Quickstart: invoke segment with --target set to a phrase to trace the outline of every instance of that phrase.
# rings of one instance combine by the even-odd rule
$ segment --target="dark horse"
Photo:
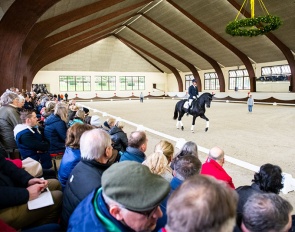
[[[205,131],[207,131],[209,127],[209,120],[205,115],[205,110],[206,112],[205,106],[205,104],[207,108],[210,108],[210,105],[214,94],[207,93],[203,93],[198,99],[192,101],[192,106],[189,113],[193,116],[192,127],[191,125],[191,130],[194,134],[194,129],[195,121],[198,116],[205,120],[206,120],[206,127]],[[179,129],[179,125],[181,125],[181,129],[184,130],[183,124],[181,120],[184,115],[188,111],[187,108],[184,108],[184,104],[189,100],[185,99],[184,99],[177,102],[175,108],[174,115],[173,119],[175,120],[178,119],[176,125],[177,129]]]

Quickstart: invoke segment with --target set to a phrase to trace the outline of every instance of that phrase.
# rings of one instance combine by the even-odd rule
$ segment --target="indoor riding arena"
[[[206,121],[198,117],[196,120],[194,134],[190,131],[192,120],[192,116],[184,116],[182,120],[184,127],[184,131],[176,129],[176,120],[173,120],[174,107],[178,100],[169,98],[171,99],[145,99],[143,103],[138,100],[103,101],[91,102],[80,102],[80,104],[99,111],[91,113],[100,115],[102,121],[108,117],[107,114],[112,115],[142,126],[174,137],[196,142],[198,146],[208,149],[214,146],[218,146],[225,150],[225,155],[233,158],[250,163],[259,167],[266,163],[270,163],[280,166],[284,172],[290,174],[294,177],[295,153],[294,145],[295,121],[295,106],[279,106],[259,104],[255,104],[252,113],[248,113],[247,107],[247,103],[230,103],[213,101],[210,108],[206,108],[206,115],[210,121],[210,125],[209,130],[205,133]],[[245,168],[230,163],[225,160],[224,168],[233,179],[235,186],[247,185],[251,184],[254,172]],[[146,155],[151,154],[156,143],[165,138],[148,132],[148,148]],[[287,194],[280,194],[294,205],[295,201],[294,192],[290,192]],[[128,135],[137,128],[126,123],[124,130]],[[206,154],[200,151],[199,158],[203,163],[206,158]],[[104,111],[104,116],[100,113]],[[171,141],[175,146],[175,141]]]

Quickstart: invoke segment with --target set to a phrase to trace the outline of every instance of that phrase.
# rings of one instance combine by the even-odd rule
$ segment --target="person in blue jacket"
[[[67,133],[66,144],[65,142],[66,148],[66,149],[61,161],[60,166],[58,172],[58,179],[62,185],[62,189],[64,189],[66,185],[66,183],[70,174],[73,169],[81,159],[80,143],[80,139],[82,135],[85,131],[91,130],[94,128],[91,125],[85,124],[76,123],[68,129]]]
[[[103,173],[102,178],[102,187],[91,192],[78,206],[72,215],[69,222],[68,232],[77,231],[83,232],[90,231],[94,232],[99,231],[103,232],[110,231],[126,231],[130,232],[135,231],[137,232],[142,231],[150,232],[155,229],[157,221],[162,215],[159,205],[162,200],[166,197],[170,190],[169,184],[164,178],[159,175],[151,173],[148,167],[137,162],[131,161],[127,161],[114,164]]]
[[[57,103],[55,107],[54,113],[52,114],[46,119],[44,133],[47,140],[49,140],[50,144],[49,153],[52,154],[58,154],[62,153],[63,154],[65,150],[65,144],[67,129],[67,114],[68,112],[67,105],[63,103]]]
[[[43,169],[50,169],[52,166],[51,158],[48,151],[50,146],[49,141],[45,138],[42,130],[38,126],[38,119],[34,111],[23,111],[20,116],[21,120],[22,120],[23,124],[18,124],[14,129],[14,134],[17,145],[22,158],[23,159],[29,157],[41,163]]]
[[[145,152],[147,148],[147,144],[148,140],[145,132],[143,131],[134,131],[133,133],[132,131],[128,139],[128,147],[127,147],[125,152],[121,155],[120,162],[123,161],[129,160],[131,161],[135,161],[141,163],[145,160]]]
[[[189,96],[188,100],[189,102],[189,106],[188,110],[187,115],[189,114],[190,110],[192,104],[191,104],[193,100],[197,99],[199,94],[198,92],[197,83],[195,79],[192,80],[192,85],[189,87],[188,92]]]

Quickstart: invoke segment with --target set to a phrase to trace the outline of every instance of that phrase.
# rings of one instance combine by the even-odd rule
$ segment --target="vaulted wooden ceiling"
[[[255,91],[254,71],[255,63],[259,63],[286,60],[290,66],[293,78],[295,74],[294,52],[295,48],[295,0],[285,0],[279,4],[277,0],[263,0],[269,13],[280,17],[284,24],[279,29],[263,36],[253,37],[233,37],[225,33],[225,28],[229,21],[233,21],[245,0],[229,0],[225,1],[215,0],[120,0],[86,0],[82,1],[64,0],[52,0],[48,1],[32,0],[0,0],[0,66],[1,80],[0,92],[11,86],[29,89],[36,73],[45,66],[72,53],[98,42],[110,38],[115,38],[131,49],[160,72],[173,73],[178,81],[179,91],[183,91],[183,84],[179,72],[191,72],[195,78],[200,80],[199,70],[214,69],[218,75],[222,91],[224,91],[224,78],[221,68],[245,65],[251,79],[251,91]],[[255,15],[265,15],[256,0]],[[241,17],[250,17],[249,6],[245,6]],[[103,59],[108,55],[108,51],[104,51],[96,55]],[[295,79],[291,78],[292,91],[295,92]],[[122,59],[128,58],[122,55]]]

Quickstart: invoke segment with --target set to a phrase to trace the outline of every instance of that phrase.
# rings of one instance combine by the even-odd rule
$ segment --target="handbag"
[[[22,160],[22,168],[30,174],[35,177],[41,177],[43,174],[43,172],[41,164],[37,161],[29,157],[25,158],[27,159]]]

